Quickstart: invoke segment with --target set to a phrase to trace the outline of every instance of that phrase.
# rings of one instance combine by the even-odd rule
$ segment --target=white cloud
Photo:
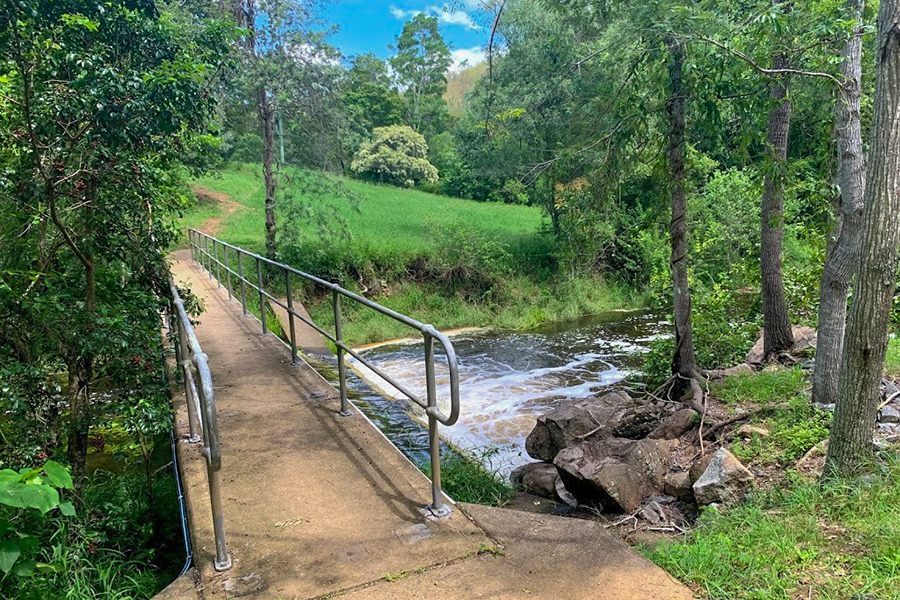
[[[417,15],[422,13],[424,11],[418,10],[404,10],[399,8],[395,6],[391,6],[390,9],[391,14],[398,20],[404,20],[413,18]]]
[[[473,66],[486,61],[486,54],[482,47],[477,47],[458,49],[451,51],[451,57],[453,62],[450,68],[450,72],[458,72],[465,68]]]
[[[439,22],[449,25],[460,25],[473,30],[478,27],[466,12],[459,10],[454,11],[437,9],[437,7],[430,7],[430,10],[435,13],[438,17]]]
[[[424,10],[419,10],[413,9],[405,10],[392,5],[389,9],[391,14],[398,20],[406,20],[414,18],[416,15],[425,13],[437,17],[439,22],[446,25],[458,25],[473,30],[478,28],[478,25],[474,22],[469,14],[461,10],[453,10],[447,6],[443,8],[436,6],[430,6]]]

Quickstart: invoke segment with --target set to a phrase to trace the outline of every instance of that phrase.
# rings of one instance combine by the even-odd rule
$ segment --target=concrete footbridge
[[[274,299],[261,290],[266,259],[192,230],[191,247],[172,256],[173,308],[168,327],[175,334],[178,366],[186,385],[176,397],[176,433],[194,567],[157,597],[181,600],[238,598],[279,599],[345,598],[354,600],[411,599],[683,600],[694,597],[689,590],[595,522],[455,502],[440,491],[439,459],[430,479],[408,460],[343,394],[303,360],[304,352],[322,352],[321,337],[303,335],[311,328],[326,334],[290,301],[291,273],[287,274],[286,309],[299,316],[287,346],[254,316],[248,305]],[[431,424],[432,448],[437,449],[437,425],[454,422],[466,406],[439,409],[431,391],[421,401]],[[187,289],[203,303],[204,312],[191,323],[178,291]],[[335,291],[336,332],[329,333],[343,363],[340,308],[342,299]],[[425,329],[426,355],[429,336],[441,344],[439,336]],[[426,357],[426,379],[435,377]]]

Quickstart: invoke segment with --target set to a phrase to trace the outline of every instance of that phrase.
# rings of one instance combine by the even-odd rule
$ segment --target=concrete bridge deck
[[[206,305],[195,331],[210,362],[217,400],[222,451],[222,483],[226,537],[233,557],[233,569],[219,574],[212,569],[214,546],[204,463],[198,449],[179,438],[179,449],[195,555],[195,585],[172,586],[165,597],[174,599],[265,598],[286,600],[341,597],[356,599],[541,599],[678,600],[692,598],[688,590],[596,523],[494,508],[456,504],[452,518],[438,522],[426,520],[418,510],[430,501],[430,482],[364,416],[340,417],[337,392],[307,365],[293,366],[282,342],[270,335],[263,338],[257,319],[242,316],[240,307],[182,251],[171,266],[177,284],[189,287]],[[180,397],[177,418],[178,433],[187,431],[187,417]]]

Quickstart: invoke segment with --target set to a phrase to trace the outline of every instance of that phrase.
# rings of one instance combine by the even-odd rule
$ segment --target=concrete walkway
[[[198,449],[179,439],[179,449],[195,555],[197,595],[169,590],[171,600],[243,597],[291,600],[343,596],[361,599],[414,598],[452,599],[503,598],[662,600],[692,598],[689,591],[595,523],[486,507],[456,505],[452,518],[439,522],[426,521],[417,510],[429,502],[430,482],[361,415],[339,418],[337,393],[307,365],[292,366],[285,346],[273,336],[262,337],[257,319],[242,316],[240,307],[181,251],[171,267],[177,283],[203,299],[205,309],[195,330],[212,368],[219,414],[225,530],[235,564],[228,573],[212,571],[213,537],[204,463]],[[179,434],[188,430],[182,397],[176,414]]]

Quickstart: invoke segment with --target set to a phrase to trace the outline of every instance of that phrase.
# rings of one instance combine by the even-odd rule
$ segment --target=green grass
[[[509,244],[532,241],[544,237],[541,233],[542,217],[539,208],[491,203],[483,203],[431,194],[420,191],[373,184],[345,178],[336,178],[356,198],[356,202],[331,195],[314,200],[333,208],[345,221],[354,247],[366,249],[373,254],[390,255],[396,254],[412,256],[427,254],[434,250],[431,224],[461,222],[468,228]],[[259,165],[235,165],[217,174],[194,180],[194,185],[227,195],[247,209],[237,211],[223,221],[220,237],[232,243],[258,251],[263,249],[264,229],[264,188]],[[203,222],[190,213],[185,217],[192,222]]]
[[[885,372],[887,376],[894,378],[900,378],[900,337],[896,334],[892,334],[890,338],[885,361]]]
[[[700,518],[699,526],[682,539],[665,542],[647,552],[649,558],[676,577],[691,586],[701,597],[719,600],[845,600],[856,598],[899,599],[900,595],[900,464],[895,456],[888,465],[879,467],[878,478],[873,481],[835,481],[824,484],[793,479],[781,488],[751,495],[747,501],[722,513],[710,509]]]
[[[485,457],[474,457],[452,454],[441,459],[441,482],[443,491],[455,501],[496,506],[503,506],[509,503],[515,491],[506,479],[498,474],[490,472],[482,464],[486,461],[479,459]],[[425,463],[417,466],[430,478],[431,470],[431,463]],[[485,454],[491,454],[489,449]]]
[[[344,220],[349,239],[328,242],[314,235],[315,226],[302,224],[300,242],[280,248],[284,262],[318,276],[337,281],[393,309],[442,329],[471,326],[519,329],[619,308],[641,306],[645,300],[624,285],[613,284],[596,276],[566,277],[556,274],[550,239],[546,234],[540,210],[534,207],[477,202],[346,179],[337,180],[356,200],[325,193],[315,201]],[[214,176],[197,179],[192,186],[229,196],[241,206],[226,217],[207,202],[201,202],[181,220],[183,226],[199,227],[211,216],[220,216],[218,238],[259,253],[264,247],[264,190],[258,165],[235,165]],[[395,321],[348,303],[344,303],[345,339],[353,345],[409,336],[417,332]],[[330,329],[334,324],[330,300],[313,288],[294,286],[317,323]],[[282,281],[271,282],[281,295]],[[448,283],[448,275],[459,273],[455,281]],[[292,190],[297,190],[303,182],[294,182]],[[284,179],[285,187],[291,188],[290,179]]]
[[[770,434],[764,437],[756,435],[749,439],[734,438],[730,446],[731,452],[745,463],[763,466],[788,466],[801,457],[811,448],[827,437],[832,417],[831,413],[815,409],[803,392],[809,385],[800,368],[737,375],[711,385],[710,392],[712,396],[730,405],[739,405],[748,410],[766,409],[766,411],[752,417],[746,422],[765,428]]]

